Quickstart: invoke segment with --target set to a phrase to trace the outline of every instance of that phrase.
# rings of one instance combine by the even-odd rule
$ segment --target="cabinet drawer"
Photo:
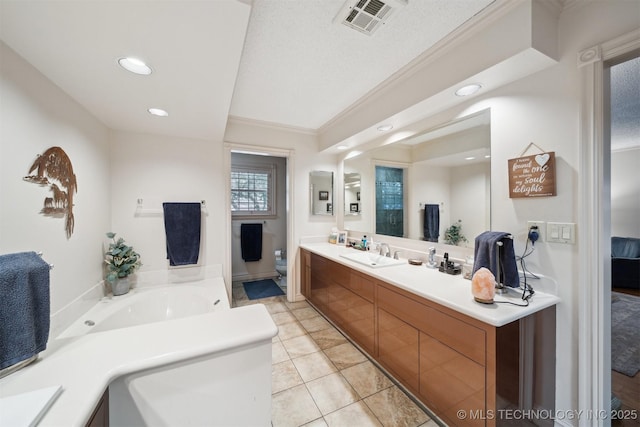
[[[378,306],[402,318],[407,322],[421,331],[430,335],[446,345],[465,355],[480,364],[485,366],[485,334],[483,330],[431,307],[431,303],[419,301],[417,296],[412,298],[402,295],[383,286],[378,286]]]

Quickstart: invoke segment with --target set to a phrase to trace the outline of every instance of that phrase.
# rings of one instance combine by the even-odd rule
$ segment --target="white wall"
[[[108,129],[4,44],[0,43],[0,254],[27,251],[43,252],[44,259],[55,266],[51,273],[51,313],[55,313],[77,297],[101,282],[103,275],[103,251],[104,233],[109,230],[111,198],[109,180]],[[52,195],[47,188],[23,180],[37,156],[52,146],[60,146],[71,160],[78,188],[73,200],[73,210],[75,225],[72,236],[67,240],[64,218],[47,217],[40,214],[44,198]]]
[[[632,150],[616,151],[611,153],[611,236],[632,237],[640,238],[640,178],[638,175],[638,168],[640,165],[640,149],[630,149]]]
[[[275,270],[275,249],[286,249],[286,235],[287,231],[286,222],[286,159],[279,157],[250,155],[238,153],[232,153],[231,161],[233,165],[276,165],[276,218],[259,219],[245,218],[232,221],[232,274],[233,280],[241,280],[271,277],[277,274]],[[263,222],[262,260],[255,262],[245,262],[241,257],[240,229],[242,223],[255,223]]]
[[[112,195],[111,200],[112,230],[122,237],[140,253],[143,265],[140,271],[169,270],[166,252],[164,222],[162,214],[162,202],[189,202],[205,200],[206,204],[202,211],[203,217],[199,266],[224,263],[226,250],[223,243],[226,232],[224,225],[228,209],[225,205],[225,182],[222,143],[201,140],[114,131],[111,136],[111,181]],[[136,216],[137,198],[143,198],[144,209],[159,212]]]

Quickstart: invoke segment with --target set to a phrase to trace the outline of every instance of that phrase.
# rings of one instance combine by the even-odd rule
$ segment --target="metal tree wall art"
[[[35,175],[24,176],[24,180],[44,186],[48,186],[53,195],[44,198],[43,209],[39,212],[46,216],[59,217],[66,216],[65,227],[67,238],[71,237],[74,227],[73,202],[73,194],[77,192],[77,182],[70,159],[64,151],[59,147],[50,147],[43,154],[38,156],[30,168],[29,173],[36,171]]]

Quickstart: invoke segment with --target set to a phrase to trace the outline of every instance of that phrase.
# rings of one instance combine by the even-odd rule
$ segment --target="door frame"
[[[578,327],[579,331],[578,354],[578,405],[580,410],[593,414],[599,425],[608,425],[611,408],[611,348],[610,333],[611,323],[610,238],[611,234],[610,217],[610,146],[608,124],[608,107],[606,100],[605,75],[607,67],[606,62],[640,49],[640,29],[578,52],[577,64],[581,74],[581,110],[579,148],[579,201],[579,258]],[[585,417],[579,419],[580,426],[593,422]]]
[[[264,155],[286,158],[286,183],[285,187],[286,207],[286,230],[287,236],[286,240],[287,266],[287,300],[291,302],[295,301],[297,285],[294,266],[295,257],[291,258],[294,246],[294,213],[291,202],[291,196],[294,192],[294,165],[295,149],[283,149],[234,143],[224,143],[224,152],[225,188],[225,204],[226,208],[225,223],[225,246],[226,250],[223,271],[223,275],[230,302],[232,297],[232,226],[231,201],[231,151],[240,151],[247,154]]]

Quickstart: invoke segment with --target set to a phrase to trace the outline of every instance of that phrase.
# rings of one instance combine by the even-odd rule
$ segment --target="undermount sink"
[[[367,266],[372,268],[376,268],[392,266],[405,264],[407,261],[392,258],[373,253],[365,252],[356,252],[346,253],[340,254],[340,256]]]

